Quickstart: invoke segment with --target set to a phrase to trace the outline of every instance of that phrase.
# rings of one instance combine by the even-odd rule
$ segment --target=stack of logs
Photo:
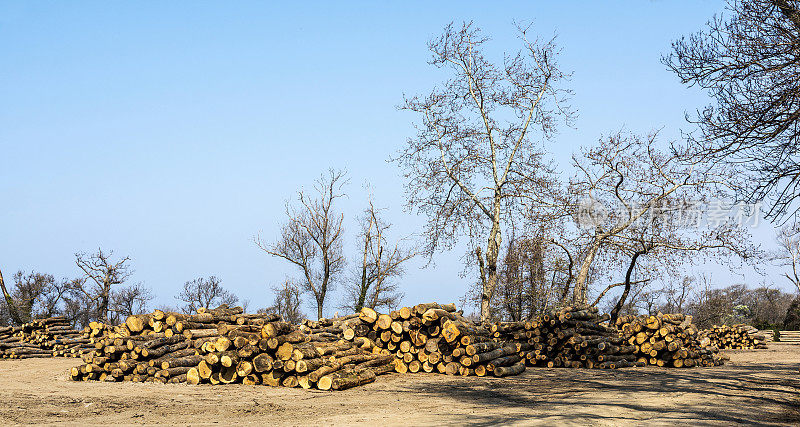
[[[476,324],[463,317],[453,304],[442,305],[431,303],[402,308],[387,314],[379,314],[370,309],[363,309],[357,317],[342,320],[340,325],[330,324],[330,328],[342,327],[344,339],[369,339],[381,352],[396,355],[396,371],[401,372],[435,372],[453,375],[502,376],[515,375],[524,371],[525,366],[616,368],[637,365],[634,347],[625,344],[617,331],[602,324],[608,317],[598,315],[596,308],[584,307],[566,308],[538,317],[532,321],[485,324]]]
[[[521,373],[525,370],[524,357],[532,346],[494,340],[489,329],[465,318],[453,304],[428,303],[399,309],[388,314],[380,314],[369,308],[362,309],[358,316],[350,316],[332,324],[330,328],[341,328],[343,337],[354,342],[366,341],[374,344],[373,352],[387,355],[394,358],[395,370],[400,373],[411,372],[436,372],[451,375],[468,375],[504,377]]]
[[[371,382],[379,375],[390,372],[428,372],[467,376],[471,375],[503,377],[522,373],[527,366],[586,368],[615,368],[650,365],[674,367],[713,366],[724,363],[716,347],[701,344],[697,328],[691,322],[691,317],[678,314],[619,318],[614,328],[606,324],[609,317],[588,306],[562,308],[525,322],[478,323],[465,318],[454,304],[427,303],[403,308],[383,315],[367,307],[358,313],[333,319],[307,320],[299,325],[281,321],[278,316],[266,314],[243,314],[242,307],[199,310],[192,315],[156,311],[147,315],[130,316],[124,324],[111,327],[98,323],[89,324],[82,335],[94,349],[83,356],[85,363],[72,369],[72,380],[83,380],[222,384],[237,383],[340,390]]]
[[[494,339],[504,342],[511,342],[528,348],[524,355],[526,363],[531,366],[614,369],[618,368],[645,365],[634,356],[636,348],[624,341],[617,330],[604,324],[609,318],[609,314],[599,315],[596,307],[585,306],[583,307],[567,307],[553,311],[525,322],[500,323],[490,326]]]
[[[639,362],[661,367],[671,367],[718,366],[724,363],[726,357],[719,354],[719,348],[702,343],[699,338],[699,332],[697,328],[692,322],[692,317],[681,314],[660,314],[653,316],[623,316],[617,319],[616,326],[621,332],[625,341],[636,349],[635,353]]]
[[[342,340],[338,335],[327,332],[304,333],[297,325],[279,321],[278,316],[267,314],[243,314],[241,307],[229,308],[225,306],[211,310],[199,310],[194,316],[156,311],[151,314],[129,317],[124,324],[93,338],[95,350],[84,357],[84,364],[71,369],[72,380],[83,380],[221,384],[238,383],[340,390],[374,381],[376,376],[393,370],[392,357],[373,353],[370,343],[363,341],[359,343]]]
[[[701,343],[705,346],[713,346],[722,349],[766,349],[767,347],[765,335],[761,334],[758,329],[749,325],[740,324],[730,326],[728,325],[718,326],[714,325],[712,328],[701,331],[700,336]]]
[[[53,317],[44,319],[36,319],[17,327],[0,328],[0,357],[13,359],[36,358],[43,358],[56,356],[71,357],[77,357],[90,349],[90,341],[82,332],[71,327],[69,321],[63,317]]]

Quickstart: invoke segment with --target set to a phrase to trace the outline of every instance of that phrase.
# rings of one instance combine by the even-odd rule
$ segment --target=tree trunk
[[[591,264],[599,249],[600,243],[599,241],[595,241],[581,264],[581,268],[575,283],[573,294],[573,305],[585,305],[587,302],[587,284],[588,276]]]
[[[489,321],[491,318],[491,301],[497,285],[497,262],[502,239],[500,230],[499,203],[496,203],[495,215],[489,237],[486,252],[486,267],[488,271],[486,271],[482,288],[481,301],[481,321]]]
[[[638,257],[647,253],[647,249],[643,249],[634,253],[632,257],[626,273],[623,292],[620,298],[610,314],[610,324],[614,324],[618,317],[619,313],[624,305],[629,294],[631,286],[631,276],[636,264]]]
[[[98,318],[103,320],[108,323],[112,323],[109,317],[109,309],[108,311],[110,296],[110,285],[108,282],[104,282],[103,287],[102,296],[101,296],[99,309]]]
[[[358,300],[354,308],[356,312],[359,312],[364,305],[369,285],[367,281],[367,255],[369,239],[368,233],[365,237],[365,240],[362,264],[361,279],[359,291],[359,295]]]
[[[322,314],[324,298],[324,296],[321,296],[316,298],[317,304],[317,315],[318,319],[322,319],[323,315]]]
[[[2,288],[3,295],[6,301],[9,313],[13,321],[17,325],[22,325],[22,320],[20,317],[13,300],[11,296],[8,292],[3,280],[2,273],[0,270],[0,288]]]

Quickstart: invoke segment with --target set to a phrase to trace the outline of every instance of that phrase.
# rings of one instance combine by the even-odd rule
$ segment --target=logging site
[[[303,2],[12,2],[0,0],[0,191],[0,378],[0,425],[599,425],[800,425],[800,0],[623,1],[619,2]]]

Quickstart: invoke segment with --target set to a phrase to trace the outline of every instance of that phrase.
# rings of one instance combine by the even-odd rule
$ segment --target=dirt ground
[[[181,424],[333,425],[352,424],[390,425],[493,425],[497,424],[598,425],[729,425],[738,423],[772,425],[800,425],[800,346],[775,343],[768,350],[726,351],[732,361],[723,367],[686,369],[640,368],[600,370],[530,368],[522,375],[505,379],[448,376],[429,374],[387,375],[368,385],[340,392],[330,392],[242,385],[216,386],[72,382],[67,380],[67,370],[80,362],[75,359],[0,360],[0,424]]]

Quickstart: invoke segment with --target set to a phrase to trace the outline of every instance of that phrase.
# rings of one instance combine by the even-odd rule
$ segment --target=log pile
[[[720,349],[767,349],[767,340],[765,335],[759,332],[757,328],[744,324],[730,325],[719,326],[715,325],[700,332],[700,340],[704,346],[714,346]]]
[[[654,366],[675,368],[702,366],[716,366],[724,364],[726,357],[718,353],[720,348],[701,342],[698,329],[692,322],[692,317],[681,314],[660,314],[653,316],[623,316],[617,319],[615,325],[622,332],[622,336],[626,343],[635,347],[635,354],[639,362]]]
[[[278,316],[266,314],[243,314],[241,307],[232,308],[222,307],[212,310],[202,310],[193,315],[157,312],[147,315],[129,317],[123,325],[117,326],[110,332],[94,337],[95,350],[83,358],[85,363],[72,369],[72,380],[127,381],[141,382],[230,384],[237,383],[341,390],[374,381],[376,376],[394,370],[393,357],[374,353],[372,345],[342,340],[336,335],[329,332],[304,332],[299,326],[280,321]]]
[[[365,308],[356,316],[351,316],[329,326],[333,330],[340,328],[344,339],[367,346],[374,346],[373,353],[384,355],[393,360],[394,370],[400,373],[433,372],[451,375],[469,375],[502,377],[519,374],[525,370],[524,353],[529,347],[493,340],[490,330],[483,325],[468,320],[451,304],[426,303],[400,309],[387,314],[380,314],[369,308]]]
[[[36,319],[17,327],[0,328],[0,357],[13,359],[36,358],[43,358],[56,356],[71,357],[77,357],[91,348],[90,340],[84,336],[84,333],[71,327],[69,321],[63,317],[54,317],[43,319]]]
[[[327,328],[334,333],[339,327],[345,340],[369,340],[382,354],[394,354],[397,372],[435,372],[453,375],[504,376],[520,374],[528,366],[599,368],[615,368],[644,365],[634,354],[636,348],[625,343],[617,330],[604,324],[609,315],[599,315],[595,307],[569,307],[554,311],[527,322],[508,322],[477,324],[463,317],[453,304],[442,305],[431,303],[402,308],[387,314],[381,314],[365,307],[358,316],[348,316],[339,323],[313,324],[305,327]]]
[[[491,325],[492,338],[501,342],[514,343],[521,349],[524,360],[530,366],[614,369],[618,368],[644,365],[635,355],[636,348],[623,340],[618,331],[606,324],[609,318],[608,314],[600,315],[596,307],[567,307],[544,314],[526,322],[498,323]]]

